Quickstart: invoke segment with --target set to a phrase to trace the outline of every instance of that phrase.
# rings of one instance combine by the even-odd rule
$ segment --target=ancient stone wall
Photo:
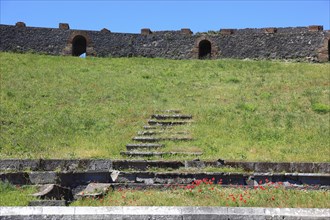
[[[182,29],[178,31],[161,31],[153,32],[149,29],[142,29],[141,34],[113,33],[106,29],[98,31],[71,30],[68,24],[59,23],[59,28],[42,28],[28,27],[22,22],[18,22],[15,26],[9,25],[0,25],[0,51],[29,52],[33,52],[54,55],[71,55],[75,36],[82,36],[86,41],[86,51],[87,55],[106,57],[158,57],[174,59],[182,59],[201,58],[199,54],[201,42],[208,41],[211,45],[211,49],[205,52],[210,56],[202,57],[214,59],[226,58],[277,59],[298,59],[323,62],[329,60],[329,47],[330,31],[324,31],[322,26],[316,26],[289,28],[232,29],[223,29],[219,31],[212,31],[205,33],[198,33],[194,34],[188,29]]]

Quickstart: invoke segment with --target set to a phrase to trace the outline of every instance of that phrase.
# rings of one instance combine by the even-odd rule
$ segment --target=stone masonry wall
[[[157,57],[175,59],[187,59],[198,58],[199,44],[202,40],[206,40],[210,42],[212,47],[210,58],[214,59],[227,58],[237,58],[242,59],[246,58],[269,59],[300,59],[312,61],[328,61],[328,44],[330,37],[330,31],[323,31],[322,26],[317,26],[290,28],[241,29],[239,30],[229,29],[225,29],[215,32],[200,33],[192,34],[189,29],[183,29],[180,31],[164,31],[152,32],[148,29],[143,29],[140,34],[113,33],[107,30],[97,31],[72,30],[66,25],[60,24],[60,28],[44,28],[26,27],[24,23],[19,25],[0,25],[0,51],[27,52],[33,52],[54,55],[71,55],[73,37],[80,35],[87,39],[87,55],[106,57],[134,57],[138,56],[147,57]]]

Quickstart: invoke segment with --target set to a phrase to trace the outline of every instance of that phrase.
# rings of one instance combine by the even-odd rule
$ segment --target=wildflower
[[[246,203],[246,200],[245,200],[242,202]]]

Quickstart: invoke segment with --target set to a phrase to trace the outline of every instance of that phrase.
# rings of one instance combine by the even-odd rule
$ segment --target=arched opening
[[[84,53],[86,53],[86,47],[87,45],[85,37],[84,37],[80,35],[79,35],[75,37],[74,38],[72,42],[72,55],[75,56],[79,56]]]
[[[202,40],[201,42],[200,40],[199,47],[199,54],[198,58],[201,59],[207,59],[211,58],[211,42],[207,40]]]
[[[330,63],[330,38],[328,41],[328,60]]]

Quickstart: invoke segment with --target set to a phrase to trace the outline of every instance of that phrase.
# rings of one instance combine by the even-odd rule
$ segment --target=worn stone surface
[[[184,167],[184,162],[180,161],[169,161],[155,160],[151,161],[147,160],[114,160],[113,163],[114,169],[120,170],[125,169],[143,170],[147,170],[149,168],[166,168],[177,169],[181,167]]]
[[[12,159],[3,159],[5,160],[0,160],[0,170],[11,170],[20,171],[29,170],[34,171],[39,169],[40,167],[40,161],[38,160],[32,160],[26,159],[28,160]]]
[[[170,121],[154,120],[149,120],[148,123],[150,125],[154,125],[169,126],[182,125],[190,123],[192,121]]]
[[[180,220],[185,220],[226,219],[241,219],[239,220],[252,219],[262,220],[269,219],[274,219],[295,220],[299,219],[306,220],[313,219],[325,220],[330,218],[330,209],[312,209],[290,208],[251,208],[235,207],[231,208],[223,207],[160,207],[156,206],[142,207],[119,206],[117,207],[0,207],[0,215],[1,219],[83,219],[92,219],[137,220],[143,219]]]
[[[111,183],[112,181],[111,177],[110,176],[110,172],[103,172],[95,171],[93,172],[89,171],[91,172],[86,172],[64,173],[60,173],[58,174],[58,178],[62,186],[68,186],[73,187],[81,185],[86,185],[93,182],[106,183]]]
[[[110,160],[98,159],[100,160],[93,160],[88,163],[88,165],[87,170],[90,171],[108,171],[112,169],[112,161]]]
[[[137,156],[146,157],[157,156],[161,156],[159,157],[166,155],[186,155],[201,156],[202,154],[202,152],[151,152],[133,151],[128,151],[124,152],[120,152],[121,155],[126,156]]]
[[[29,174],[25,172],[15,172],[11,173],[0,173],[0,180],[4,182],[6,182],[5,181],[15,185],[30,185],[31,183],[29,176]]]
[[[67,201],[63,200],[36,200],[34,201],[30,201],[28,205],[29,206],[65,206],[67,205]]]
[[[169,141],[191,141],[194,139],[190,137],[181,136],[183,137],[168,136],[170,137],[163,137],[141,136],[137,136],[132,139],[133,141],[146,142],[152,142]]]
[[[151,144],[150,143],[148,144],[128,144],[126,145],[126,149],[129,151],[139,149],[150,149],[161,148],[165,146],[163,144],[159,144],[155,143]]]
[[[73,197],[71,190],[69,188],[58,186],[60,185],[52,184],[47,184],[40,187],[39,192],[38,192],[32,195],[35,197],[37,197],[44,200],[44,199],[51,200],[65,200],[70,201],[74,198]]]
[[[57,173],[52,171],[45,172],[41,172],[37,171],[38,172],[30,172],[29,174],[29,178],[32,184],[54,184],[58,182],[58,180]]]
[[[173,115],[165,114],[167,115],[163,114],[153,114],[151,117],[151,118],[159,120],[174,119],[192,119],[192,115],[175,114]]]
[[[101,197],[105,195],[109,190],[111,185],[110,183],[89,183],[86,188],[82,191],[76,194],[76,197]]]

